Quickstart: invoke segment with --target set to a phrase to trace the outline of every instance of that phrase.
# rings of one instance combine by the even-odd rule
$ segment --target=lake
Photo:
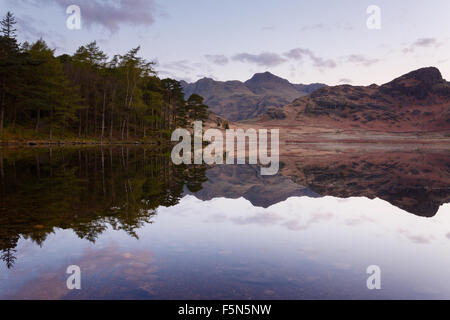
[[[351,149],[317,147],[282,153],[279,175],[262,177],[257,165],[176,166],[171,163],[169,153],[140,146],[109,147],[0,149],[0,298],[5,299],[404,299],[450,299],[450,151],[358,147]],[[81,273],[81,290],[69,290],[66,285],[68,266],[79,266]],[[381,271],[381,290],[368,290],[368,266],[378,266]]]

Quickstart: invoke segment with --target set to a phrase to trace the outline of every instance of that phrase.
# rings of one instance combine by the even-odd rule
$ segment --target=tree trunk
[[[86,110],[86,117],[85,132],[85,136],[87,139],[88,133],[89,117],[89,106]]]
[[[110,135],[110,140],[112,143],[113,135],[113,110],[111,106],[110,126],[110,130],[109,137]]]
[[[15,129],[17,117],[17,106],[15,102],[14,105],[13,118],[12,127],[14,131]]]
[[[40,108],[38,108],[37,113],[37,118],[36,123],[35,132],[38,132],[39,131],[40,123],[40,115],[41,111]]]
[[[121,131],[121,137],[122,141],[124,140],[125,128],[126,123],[126,119],[125,118],[122,122]]]
[[[101,142],[103,143],[105,127],[105,116],[106,100],[106,88],[104,91],[103,102],[102,119],[102,125]]]
[[[111,110],[110,127],[110,140],[112,143],[113,135],[113,124],[114,108],[115,90],[116,89],[113,89],[111,97]]]
[[[129,118],[128,120],[129,116],[127,116],[126,127],[127,132],[126,135],[127,140],[129,140]]]
[[[5,176],[3,164],[3,154],[4,153],[0,152],[0,176],[3,180]]]
[[[79,138],[81,138],[82,132],[82,114],[80,109],[79,114],[79,123],[78,134]]]
[[[0,116],[0,135],[3,135],[4,120],[5,108],[5,107],[2,103],[1,107]]]
[[[40,178],[40,160],[39,155],[35,155],[36,163],[36,169],[37,177]]]
[[[112,143],[113,135],[113,110],[111,106],[111,111],[110,126],[110,140]]]
[[[50,117],[50,140],[54,139],[53,138],[53,108],[51,108]]]
[[[3,135],[4,122],[6,106],[6,92],[5,94],[6,87],[5,80],[3,77],[2,86],[1,102],[0,119],[0,135]]]

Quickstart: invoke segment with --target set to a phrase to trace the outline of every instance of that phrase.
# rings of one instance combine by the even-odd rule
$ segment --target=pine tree
[[[5,17],[2,21],[0,21],[2,35],[10,39],[15,39],[16,35],[15,32],[17,31],[14,26],[18,23],[16,21],[14,16],[11,12],[7,12],[7,13]]]
[[[54,50],[50,49],[43,40],[39,40],[26,50],[33,62],[32,66],[34,72],[30,73],[28,80],[28,89],[29,93],[27,101],[27,104],[36,115],[36,121],[35,130],[39,131],[42,119],[44,117],[48,126],[50,139],[52,139],[55,128],[64,128],[67,121],[74,118],[76,109],[80,106],[75,94],[74,89],[70,84],[64,72],[63,66],[59,60],[54,57]]]
[[[196,120],[200,120],[205,121],[207,120],[209,115],[208,112],[208,106],[203,103],[204,99],[204,98],[197,94],[192,94],[189,98],[187,102],[187,106],[189,110],[189,115],[191,119]]]
[[[162,83],[165,90],[165,96],[164,94],[166,105],[168,106],[167,111],[171,116],[169,123],[170,129],[174,130],[177,125],[182,126],[187,125],[187,111],[184,96],[183,90],[180,82],[172,79],[163,79]]]
[[[20,75],[22,60],[20,49],[15,38],[15,30],[14,26],[16,23],[15,19],[12,13],[8,12],[5,18],[1,21],[0,21],[2,36],[0,36],[0,135],[2,135],[5,123],[6,113],[12,109],[11,105],[15,102],[15,98],[19,93]]]

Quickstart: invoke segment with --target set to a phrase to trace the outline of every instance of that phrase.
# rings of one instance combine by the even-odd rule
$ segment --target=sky
[[[232,80],[246,81],[256,73],[269,71],[294,83],[306,83],[321,82],[329,85],[348,84],[358,85],[383,84],[403,74],[422,67],[433,66],[439,68],[445,79],[450,80],[450,1],[446,0],[398,0],[394,1],[376,0],[342,0],[338,1],[310,0],[163,0],[0,0],[0,13],[3,17],[7,11],[12,11],[18,19],[17,27],[19,40],[33,42],[42,37],[59,54],[73,54],[79,46],[95,41],[111,57],[116,54],[123,54],[132,48],[141,46],[141,56],[156,63],[155,68],[161,77],[169,77],[190,82],[206,77],[221,81]],[[70,16],[66,11],[71,4],[80,7],[81,29],[69,29],[66,23]]]

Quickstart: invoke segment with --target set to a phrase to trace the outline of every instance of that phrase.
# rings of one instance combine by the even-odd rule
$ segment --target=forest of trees
[[[200,96],[194,95],[186,102],[180,82],[172,79],[160,79],[153,68],[154,64],[139,56],[139,47],[132,49],[126,53],[108,58],[95,42],[82,46],[72,55],[55,56],[55,50],[50,48],[42,38],[34,43],[19,43],[16,34],[16,21],[13,14],[9,12],[1,22],[0,51],[0,139],[6,135],[13,136],[19,132],[31,132],[37,136],[50,139],[70,137],[87,138],[94,138],[98,140],[159,140],[169,137],[171,131],[177,127],[188,125],[191,119],[205,120],[208,116],[207,107]]]

